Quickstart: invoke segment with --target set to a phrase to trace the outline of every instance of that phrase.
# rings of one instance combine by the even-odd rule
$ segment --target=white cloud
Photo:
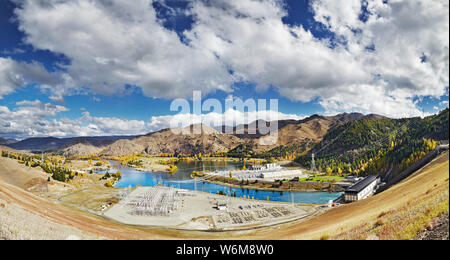
[[[155,12],[149,0],[123,1],[90,1],[86,0],[64,1],[59,0],[39,1],[23,0],[21,7],[16,12],[20,28],[26,35],[25,41],[37,48],[63,54],[71,60],[71,64],[67,66],[68,74],[75,84],[83,87],[96,94],[124,94],[126,84],[140,86],[146,96],[172,98],[189,96],[194,89],[201,90],[205,93],[218,89],[228,91],[233,80],[228,73],[225,65],[211,52],[183,44],[175,32],[165,29],[156,18]]]
[[[57,119],[60,113],[68,111],[66,107],[49,103],[43,103],[39,100],[29,101],[16,102],[16,109],[11,110],[5,106],[0,106],[0,133],[5,137],[12,137],[21,139],[31,137],[42,137],[46,136],[61,137],[86,136],[123,135],[145,134],[147,130],[145,121],[132,120],[110,117],[93,117],[87,112],[83,112],[83,116],[75,120],[64,118]]]
[[[194,44],[198,44],[199,48],[208,49],[218,54],[220,58],[230,65],[241,79],[258,83],[258,87],[263,89],[270,85],[277,87],[281,94],[294,100],[307,102],[319,96],[327,96],[331,89],[350,84],[363,83],[370,79],[370,75],[360,68],[360,64],[343,48],[330,49],[327,43],[320,41],[302,27],[290,27],[284,24],[281,19],[286,15],[279,1],[216,1],[214,5],[209,5],[199,1],[194,3],[193,11],[197,16],[198,22],[191,32],[187,33]]]
[[[386,3],[381,0],[368,1],[367,8],[369,12],[367,23],[359,22],[353,18],[360,13],[357,2],[347,1],[317,1],[313,4],[316,14],[325,19],[319,19],[335,33],[346,40],[349,53],[358,60],[363,68],[373,76],[372,80],[360,85],[349,84],[347,88],[351,95],[337,93],[335,97],[331,99],[322,96],[322,104],[334,103],[341,105],[343,109],[359,110],[393,116],[397,114],[421,115],[420,110],[413,101],[414,97],[428,96],[439,97],[445,94],[445,89],[449,82],[448,74],[449,68],[448,60],[449,56],[449,11],[448,1],[397,0]],[[341,6],[342,12],[336,11],[336,6]],[[370,45],[375,50],[366,50]],[[353,4],[354,8],[344,8]],[[342,17],[354,17],[349,20]],[[359,32],[351,34],[351,30]]]
[[[61,128],[61,123],[47,118],[56,116],[58,113],[68,111],[67,107],[47,103],[43,103],[38,100],[34,101],[25,101],[17,102],[16,104],[18,108],[14,110],[10,110],[7,106],[0,106],[0,132],[2,136],[18,138],[37,136],[61,136],[60,132],[64,130],[68,132],[63,134],[65,135],[77,130],[70,127],[65,129]]]
[[[414,97],[430,95],[436,97],[443,95],[448,84],[448,1],[399,1],[389,1],[388,5],[379,0],[368,1],[367,6],[369,12],[366,23],[358,19],[362,11],[361,1],[355,0],[317,0],[312,2],[311,6],[315,14],[315,19],[336,35],[335,46],[330,46],[329,40],[319,40],[301,26],[290,27],[282,23],[281,18],[286,15],[279,1],[215,1],[214,5],[201,1],[195,2],[192,12],[197,15],[198,21],[192,31],[188,33],[193,42],[218,54],[242,79],[257,82],[261,88],[273,85],[279,90],[280,94],[293,100],[306,102],[319,98],[319,103],[330,113],[336,111],[359,111],[365,113],[377,113],[390,116],[405,115],[420,115],[421,111],[413,100]]]
[[[79,119],[83,122],[86,122],[90,124],[91,128],[101,131],[101,135],[124,135],[143,134],[147,133],[146,122],[139,120],[131,120],[113,117],[95,117],[91,116],[89,112],[83,112],[82,114],[83,116]]]
[[[15,48],[12,50],[3,50],[1,53],[5,55],[23,54],[23,53],[27,52],[24,50],[19,48]]]
[[[257,120],[273,121],[278,120],[286,120],[290,119],[299,120],[303,119],[307,116],[292,114],[287,114],[280,112],[268,110],[248,112],[244,112],[233,109],[229,109],[223,113],[217,113],[213,112],[199,115],[186,113],[187,114],[181,114],[161,116],[155,116],[150,119],[148,123],[148,129],[151,131],[156,131],[172,127],[184,127],[195,124],[201,123],[208,126],[213,127],[225,125],[226,126],[234,126],[242,124],[249,124]]]
[[[57,83],[53,75],[47,72],[41,65],[37,63],[33,63],[17,62],[9,58],[4,58],[0,57],[0,99],[5,95],[12,93],[17,89],[26,85],[33,83],[38,82],[45,85],[52,85]]]
[[[319,39],[303,27],[283,24],[282,19],[287,13],[282,0],[234,0],[192,1],[189,12],[196,19],[191,30],[184,32],[187,44],[181,41],[176,33],[165,28],[157,18],[150,0],[122,1],[55,0],[41,1],[23,0],[16,12],[20,28],[26,35],[25,41],[36,48],[64,54],[72,62],[65,66],[67,73],[60,73],[53,82],[48,78],[40,78],[42,68],[35,64],[19,64],[9,59],[0,59],[0,97],[33,80],[52,84],[43,84],[42,89],[49,92],[53,100],[63,103],[62,96],[82,92],[97,94],[120,94],[126,92],[125,84],[141,87],[145,96],[172,98],[191,96],[193,90],[201,90],[205,95],[218,90],[231,91],[231,84],[237,81],[256,82],[258,89],[264,89],[271,85],[282,95],[296,101],[308,102],[317,99],[328,113],[350,111],[381,114],[396,117],[401,114],[420,115],[421,111],[413,101],[415,97],[428,96],[441,97],[448,86],[449,56],[449,4],[447,0],[391,0],[386,3],[382,0],[313,0],[311,6],[314,13],[314,19],[336,35],[336,39]],[[368,11],[365,21],[359,20],[363,3]],[[29,75],[32,70],[39,72]]]
[[[216,113],[211,113],[199,115],[183,114],[153,117],[147,122],[140,120],[131,120],[114,117],[99,117],[93,116],[87,111],[82,110],[82,116],[74,120],[63,117],[61,117],[61,113],[69,111],[65,106],[44,103],[39,100],[31,101],[25,100],[16,103],[16,108],[12,110],[5,106],[0,106],[0,132],[3,137],[13,137],[18,139],[22,139],[32,137],[44,137],[48,136],[59,137],[90,136],[129,135],[138,135],[169,128],[173,120],[177,120],[185,126],[198,123],[204,123],[213,127],[213,122],[228,125],[235,125],[243,123],[250,123],[261,118],[267,121],[273,120],[294,119],[298,120],[306,117],[293,114],[285,114],[280,112],[270,111],[248,112],[245,113],[230,109],[222,114]],[[242,119],[247,119],[250,121],[239,121]]]

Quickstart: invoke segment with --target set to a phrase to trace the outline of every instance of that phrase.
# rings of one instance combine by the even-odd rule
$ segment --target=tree
[[[120,171],[117,171],[115,175],[116,175],[116,179],[117,178],[120,180],[122,177],[122,175]]]

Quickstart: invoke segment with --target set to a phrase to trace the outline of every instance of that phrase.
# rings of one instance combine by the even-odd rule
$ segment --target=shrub
[[[382,220],[380,219],[379,219],[375,222],[374,226],[375,228],[383,225],[384,224]]]
[[[106,187],[113,187],[112,183],[109,179],[105,184]]]
[[[328,240],[330,238],[329,235],[322,235],[320,238],[320,240]]]
[[[386,215],[388,213],[384,211],[380,213],[378,217],[379,218],[380,218]]]

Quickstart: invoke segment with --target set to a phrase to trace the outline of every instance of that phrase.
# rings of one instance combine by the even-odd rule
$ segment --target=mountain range
[[[252,150],[259,152],[269,151],[281,147],[313,147],[323,143],[324,137],[330,138],[330,133],[337,131],[344,125],[362,120],[374,121],[379,120],[396,121],[376,114],[366,115],[358,113],[344,113],[333,116],[327,116],[313,115],[301,120],[281,120],[276,122],[277,138],[272,141],[270,135],[259,134],[259,130],[265,123],[268,127],[268,122],[259,120],[247,125],[239,125],[228,129],[224,126],[212,128],[204,125],[198,125],[200,132],[196,134],[191,131],[195,126],[177,129],[166,129],[139,136],[118,136],[84,137],[63,138],[45,137],[31,138],[16,142],[0,139],[0,143],[18,150],[35,151],[46,151],[61,152],[67,155],[84,155],[96,153],[107,156],[114,156],[127,155],[135,153],[156,154],[168,153],[173,154],[180,154],[217,153],[226,152],[244,144],[250,145]],[[176,132],[190,132],[188,133],[178,133]]]

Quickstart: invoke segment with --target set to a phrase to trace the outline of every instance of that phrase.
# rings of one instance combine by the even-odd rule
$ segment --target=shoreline
[[[215,177],[209,178],[206,176],[198,176],[197,173],[191,173],[190,178],[195,179],[219,185],[221,185],[233,188],[246,189],[266,191],[277,192],[295,192],[316,193],[320,192],[335,193],[343,192],[344,190],[339,184],[331,182],[311,183],[304,183],[300,182],[296,183],[292,182],[285,182],[279,187],[268,187],[277,183],[278,182],[266,182],[258,181],[258,184],[254,183],[249,185],[242,185],[234,183],[230,183],[226,181],[216,180],[221,177]],[[177,174],[169,171],[165,171],[152,168],[141,168],[126,166],[121,167],[132,169],[141,172],[146,172],[172,174]],[[227,180],[230,181],[236,182],[236,180]],[[266,185],[265,187],[261,187],[261,185]],[[284,188],[283,185],[289,186]],[[165,165],[159,165],[162,166],[167,166]]]
[[[284,188],[282,187],[285,183],[281,187],[260,187],[259,185],[263,184],[268,185],[272,185],[277,182],[270,183],[266,182],[260,182],[247,185],[247,184],[243,185],[217,180],[213,180],[209,178],[200,176],[195,176],[195,174],[191,174],[191,178],[196,179],[210,183],[226,186],[234,188],[247,189],[266,191],[279,192],[298,192],[313,193],[321,192],[336,193],[344,191],[333,190],[329,190],[334,188],[330,188],[336,186],[340,187],[339,184],[329,182],[317,183],[289,183],[295,186],[303,185],[305,186],[324,185],[328,185],[328,187],[322,187],[318,190],[313,188],[292,187],[292,185],[288,185],[289,187]],[[234,179],[229,181],[235,181]]]

